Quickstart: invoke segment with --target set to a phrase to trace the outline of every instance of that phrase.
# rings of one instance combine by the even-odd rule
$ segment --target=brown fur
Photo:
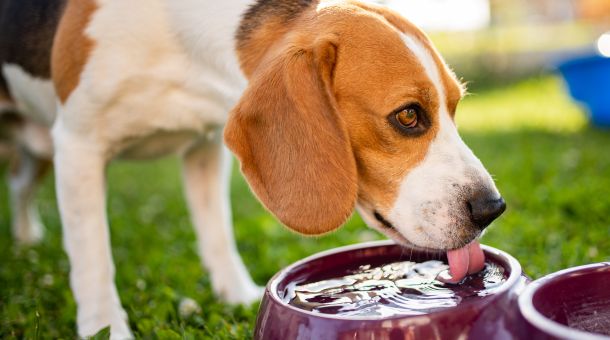
[[[252,76],[250,86],[233,112],[232,117],[225,129],[225,140],[241,161],[242,169],[257,196],[284,224],[304,234],[319,234],[333,229],[344,223],[353,210],[357,195],[356,166],[350,147],[346,129],[336,110],[336,106],[328,88],[330,71],[334,60],[334,47],[331,41],[322,41],[312,51],[288,47],[279,58],[270,61]]]
[[[448,110],[451,115],[454,116],[457,105],[459,101],[462,97],[465,91],[462,84],[458,82],[453,72],[442,59],[440,55],[425,33],[420,30],[414,25],[404,19],[398,14],[386,7],[376,5],[367,3],[365,4],[353,1],[356,5],[378,14],[385,18],[388,22],[400,31],[416,37],[429,50],[436,63],[438,68],[441,72],[441,79],[446,92]]]
[[[8,155],[6,150],[13,147],[12,144],[14,140],[14,133],[23,125],[25,120],[23,116],[19,115],[16,111],[13,101],[9,98],[8,94],[4,94],[0,86],[0,146],[4,152],[0,152],[0,159],[4,158],[3,155]]]
[[[399,32],[405,32],[419,39],[435,58],[446,88],[449,113],[453,112],[461,93],[456,81],[422,32],[396,14],[380,7],[353,2],[319,9],[309,8],[287,26],[278,19],[271,19],[262,24],[238,50],[242,68],[250,79],[250,85],[234,111],[225,130],[225,140],[240,160],[243,171],[253,190],[267,207],[287,226],[302,233],[311,234],[323,233],[339,227],[351,213],[357,196],[363,208],[384,213],[390,209],[397,195],[401,179],[426,156],[428,147],[438,131],[438,94],[419,62],[401,39]],[[419,137],[407,137],[398,133],[388,122],[388,114],[408,103],[417,103],[428,112],[431,127]]]
[[[0,116],[7,111],[12,111],[14,107],[14,104],[10,95],[8,92],[8,89],[4,89],[6,88],[0,84]],[[0,79],[0,83],[4,82],[2,81],[4,80]],[[0,78],[2,77],[0,74]]]
[[[1,88],[0,91],[0,104],[9,103],[12,101],[9,98],[8,93],[5,93]]]
[[[342,43],[339,53],[340,57],[335,74],[335,89],[341,111],[349,127],[353,150],[358,163],[359,201],[364,208],[386,214],[396,199],[402,178],[423,159],[438,129],[438,95],[419,62],[406,46],[400,37],[396,26],[380,21],[376,12],[367,11],[362,13],[362,17],[346,27],[342,34]],[[430,115],[431,127],[420,137],[406,137],[397,133],[387,120],[387,116],[400,106],[414,102],[419,103]],[[411,26],[412,31],[406,31],[417,37],[419,30]],[[362,32],[362,27],[366,27],[366,33]]]
[[[52,54],[52,76],[57,95],[63,104],[72,92],[77,86],[79,82],[81,73],[88,59],[90,52],[95,44],[91,39],[87,37],[84,31],[97,7],[94,0],[70,0],[66,8],[64,15],[61,19],[55,39]]]

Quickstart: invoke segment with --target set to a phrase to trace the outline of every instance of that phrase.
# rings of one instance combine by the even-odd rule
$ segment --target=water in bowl
[[[371,316],[386,317],[396,315],[417,315],[455,306],[469,299],[489,295],[508,278],[503,268],[492,262],[487,262],[484,270],[476,274],[468,276],[458,284],[448,284],[438,281],[437,277],[446,273],[448,266],[440,261],[428,261],[419,263],[406,261],[377,266],[364,265],[346,275],[329,278],[313,282],[294,282],[288,285],[283,294],[285,302],[296,307],[317,313],[332,314],[344,316]]]
[[[565,311],[567,322],[566,321],[567,326],[585,332],[601,334],[606,336],[610,336],[610,311],[607,306],[610,306],[610,299],[597,301],[585,302],[580,306],[574,310]]]

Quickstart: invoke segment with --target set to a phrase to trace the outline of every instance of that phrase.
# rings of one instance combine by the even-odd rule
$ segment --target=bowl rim
[[[432,315],[440,315],[454,311],[454,308],[465,308],[476,302],[472,301],[467,301],[455,307],[444,308],[439,310],[424,314],[410,315],[409,314],[377,317],[371,316],[344,316],[333,314],[316,313],[295,307],[282,301],[277,292],[277,286],[291,271],[307,262],[338,253],[374,247],[395,246],[402,246],[391,240],[381,240],[360,243],[334,248],[316,253],[293,263],[282,269],[271,278],[266,287],[267,294],[274,302],[286,307],[295,312],[318,318],[340,320],[365,321],[374,321],[389,320],[407,318],[414,318]],[[496,300],[505,292],[517,285],[520,278],[523,274],[520,263],[512,256],[505,252],[487,245],[481,244],[483,251],[505,259],[511,269],[511,273],[505,282],[500,286],[495,288],[492,293],[483,298]]]
[[[546,275],[528,284],[518,298],[518,303],[519,309],[524,318],[528,322],[540,331],[548,333],[560,339],[576,339],[599,340],[606,340],[610,339],[609,337],[604,335],[577,330],[550,319],[546,317],[535,308],[533,304],[533,296],[539,289],[552,282],[556,279],[576,272],[585,271],[601,268],[610,269],[610,262],[601,262],[568,268]]]

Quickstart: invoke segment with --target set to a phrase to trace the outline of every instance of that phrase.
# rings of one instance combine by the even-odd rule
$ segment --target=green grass
[[[508,210],[484,236],[483,242],[505,250],[519,259],[528,275],[535,277],[570,266],[610,259],[610,151],[610,131],[602,131],[587,127],[582,113],[566,97],[557,78],[544,77],[471,95],[460,106],[458,121],[464,138],[493,175],[508,204]],[[177,159],[167,159],[150,163],[116,163],[109,168],[109,205],[113,252],[117,270],[117,285],[135,335],[145,338],[246,338],[251,336],[258,307],[231,307],[214,298],[206,272],[201,269],[195,246],[195,240],[183,199]],[[75,338],[75,306],[68,284],[68,262],[61,246],[61,233],[52,180],[49,176],[39,194],[41,213],[48,228],[46,240],[35,248],[19,248],[13,245],[10,234],[6,186],[0,183],[0,338]],[[238,244],[245,262],[257,282],[262,285],[279,269],[303,257],[324,249],[381,237],[365,227],[356,216],[341,230],[325,237],[305,238],[283,229],[255,200],[236,170],[231,191]],[[202,307],[202,312],[185,319],[178,316],[177,307],[182,297],[194,298]]]

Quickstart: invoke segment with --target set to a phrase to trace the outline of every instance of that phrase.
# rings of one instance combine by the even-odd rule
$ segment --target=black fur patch
[[[7,63],[17,64],[30,74],[42,78],[50,78],[51,68],[51,63],[50,59],[53,40],[61,15],[65,6],[66,0],[0,0],[0,64]],[[8,93],[5,81],[0,72],[0,91]]]
[[[259,0],[247,10],[243,16],[240,25],[236,34],[236,38],[239,45],[248,40],[252,32],[253,32],[258,28],[270,17],[281,17],[286,24],[295,18],[306,9],[313,4],[317,4],[320,0]]]
[[[0,140],[12,140],[13,138],[14,131],[20,127],[24,124],[24,117],[15,112],[10,111],[8,112],[3,110],[0,114]]]

